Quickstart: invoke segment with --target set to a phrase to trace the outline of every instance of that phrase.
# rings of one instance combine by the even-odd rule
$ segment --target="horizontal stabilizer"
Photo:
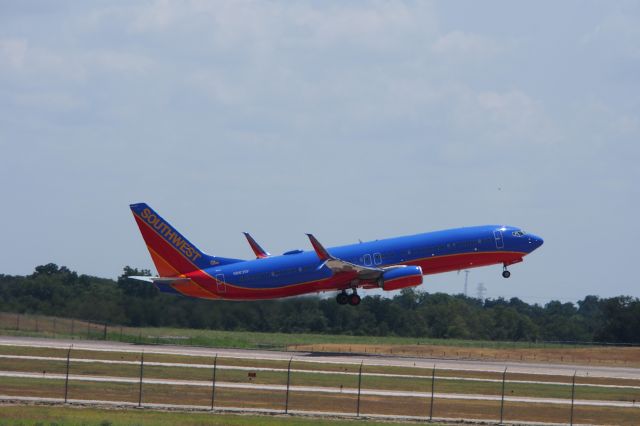
[[[183,282],[190,281],[190,278],[178,277],[162,277],[154,276],[156,277],[150,276],[129,276],[126,278],[153,283],[166,283]]]

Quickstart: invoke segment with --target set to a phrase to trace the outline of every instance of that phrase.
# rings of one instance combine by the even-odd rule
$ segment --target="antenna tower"
[[[486,292],[486,288],[483,283],[478,283],[477,288],[477,295],[479,299],[484,301],[484,296]]]
[[[465,298],[466,297],[468,297],[468,277],[470,272],[469,270],[465,270],[464,272],[465,274],[464,291]]]

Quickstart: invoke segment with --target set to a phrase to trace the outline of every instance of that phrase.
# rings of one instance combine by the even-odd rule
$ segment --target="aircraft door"
[[[217,292],[220,293],[226,293],[226,286],[224,278],[224,274],[216,274]]]
[[[503,249],[504,247],[504,242],[503,235],[501,230],[495,230],[493,231],[496,245],[497,250],[498,249]]]

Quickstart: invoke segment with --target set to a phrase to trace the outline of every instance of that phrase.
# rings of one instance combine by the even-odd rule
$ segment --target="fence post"
[[[570,422],[570,426],[574,425],[573,424],[574,405],[575,393],[575,383],[577,371],[574,371],[574,373],[572,383],[572,388],[571,405]]]
[[[65,388],[65,394],[64,401],[65,405],[67,403],[68,395],[68,383],[69,379],[70,359],[70,355],[72,347],[71,345],[68,350],[67,357],[66,367]]]
[[[212,412],[214,408],[216,384],[217,359],[218,355],[217,352],[214,358],[214,362],[212,380],[212,386],[211,407]]]
[[[290,374],[291,370],[292,356],[288,364],[287,375],[286,399],[285,402],[285,414],[288,414],[289,397],[290,385]]]
[[[142,352],[141,356],[140,371],[139,390],[139,395],[138,408],[142,407],[141,406],[142,398],[143,373],[144,359],[144,352]]]
[[[72,317],[71,324],[71,334],[73,337],[74,333],[75,325],[75,321]]]
[[[435,375],[436,365],[435,363],[432,370],[431,392],[430,407],[429,418],[429,422],[431,422],[433,417],[434,396],[435,379]]]
[[[500,425],[504,424],[503,423],[504,404],[505,388],[506,375],[507,371],[507,367],[505,367],[505,369],[503,373],[502,382],[502,394],[501,398],[500,417]]]
[[[360,415],[360,409],[361,389],[361,381],[362,375],[363,361],[361,361],[360,367],[359,369],[358,384],[358,388],[357,407],[357,417],[361,416]]]

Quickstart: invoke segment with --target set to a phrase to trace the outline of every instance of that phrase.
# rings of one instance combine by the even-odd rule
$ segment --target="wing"
[[[387,270],[405,267],[405,265],[397,265],[380,268],[376,267],[371,267],[359,265],[339,259],[331,255],[317,239],[311,234],[307,234],[314,249],[319,258],[323,262],[320,267],[326,266],[331,269],[334,273],[355,272],[359,280],[373,281],[378,280],[382,275]]]
[[[248,232],[244,232],[245,237],[246,237],[248,242],[255,254],[257,259],[265,258],[270,256],[270,253],[269,253],[262,248]]]

